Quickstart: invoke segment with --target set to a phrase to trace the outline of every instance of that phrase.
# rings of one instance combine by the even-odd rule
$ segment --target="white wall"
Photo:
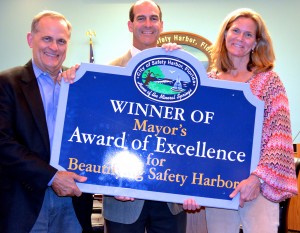
[[[95,59],[96,63],[106,64],[111,60],[125,52],[131,44],[131,34],[127,31],[128,11],[133,1],[119,0],[10,0],[0,2],[0,19],[1,41],[0,45],[1,57],[0,70],[23,64],[29,60],[31,53],[26,41],[26,34],[30,29],[32,17],[40,11],[46,9],[55,10],[61,12],[71,21],[73,28],[72,39],[65,65],[69,66],[81,62],[88,62],[89,56],[89,40],[85,33],[91,29],[96,31],[97,35],[93,38]],[[300,79],[297,74],[298,58],[300,51],[300,28],[298,24],[300,17],[298,13],[300,6],[300,0],[283,1],[279,0],[253,0],[249,1],[231,0],[222,1],[218,0],[157,0],[163,11],[164,31],[185,31],[198,34],[214,42],[222,21],[229,12],[239,7],[249,7],[259,12],[265,20],[272,36],[277,58],[275,71],[277,71],[286,87],[290,103],[293,137],[300,131]],[[295,142],[300,142],[300,134]]]

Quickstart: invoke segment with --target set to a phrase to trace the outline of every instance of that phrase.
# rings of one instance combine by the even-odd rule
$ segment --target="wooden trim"
[[[171,31],[167,32],[162,32],[157,42],[157,45],[160,46],[165,43],[176,43],[180,45],[187,45],[195,48],[199,50],[205,54],[208,59],[209,66],[207,67],[209,68],[211,64],[212,60],[211,55],[211,51],[210,46],[213,44],[209,40],[199,35],[193,33],[181,31]]]

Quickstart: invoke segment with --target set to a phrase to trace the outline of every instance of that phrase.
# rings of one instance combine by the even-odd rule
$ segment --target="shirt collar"
[[[136,48],[137,47],[132,46],[130,52],[131,50],[131,53],[132,57],[133,57],[139,53],[140,52],[142,51]]]
[[[40,75],[48,76],[51,77],[48,72],[45,72],[43,71],[35,64],[33,58],[32,60],[33,70],[36,77],[36,78],[40,77]],[[60,73],[63,71],[61,70],[58,72]]]

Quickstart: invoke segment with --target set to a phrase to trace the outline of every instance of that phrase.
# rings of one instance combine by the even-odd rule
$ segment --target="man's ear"
[[[163,25],[164,25],[162,20],[161,22],[161,31],[159,32],[163,32]]]
[[[32,46],[33,36],[31,32],[28,32],[27,35],[27,41],[30,48],[32,48]]]
[[[130,21],[128,21],[128,28],[130,32],[133,32],[133,23]]]

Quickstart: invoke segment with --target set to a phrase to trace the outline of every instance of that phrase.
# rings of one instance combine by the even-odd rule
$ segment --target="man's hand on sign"
[[[122,196],[115,196],[115,200],[116,198],[117,200],[125,202],[126,201],[134,201],[134,198]]]
[[[58,82],[60,83],[62,79],[63,78],[65,82],[67,82],[71,84],[74,83],[74,80],[76,76],[76,72],[79,68],[80,66],[81,65],[77,64],[59,74],[58,78],[57,79]]]
[[[184,199],[183,208],[184,210],[189,211],[194,211],[192,212],[199,210],[201,206],[198,204],[197,203],[194,199],[190,198],[185,200]]]

